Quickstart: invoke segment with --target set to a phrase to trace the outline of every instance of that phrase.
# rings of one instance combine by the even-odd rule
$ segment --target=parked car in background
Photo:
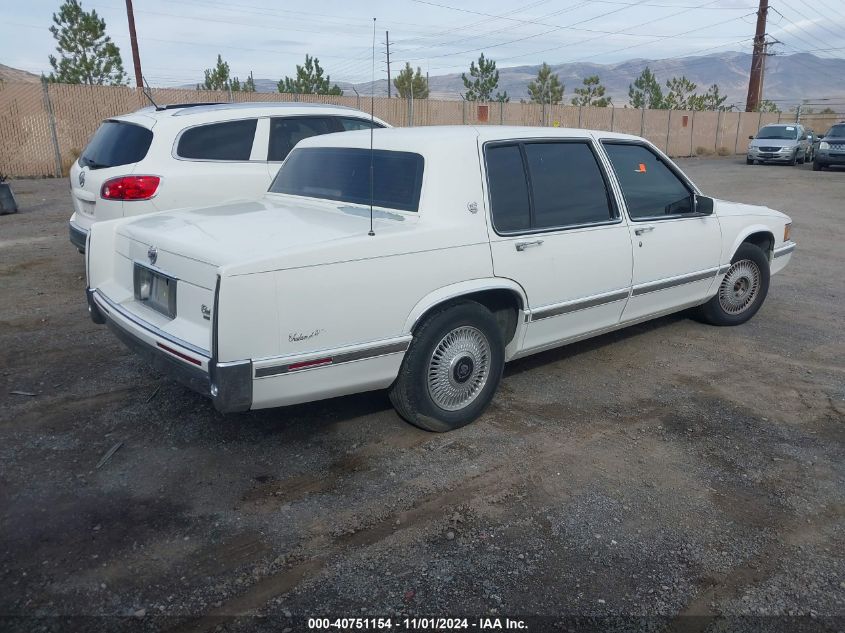
[[[845,121],[832,126],[820,140],[819,146],[813,162],[813,170],[818,171],[834,165],[845,166]]]
[[[798,163],[803,163],[811,159],[811,145],[804,127],[799,124],[775,124],[762,127],[755,136],[748,137],[751,141],[748,146],[746,163],[750,165],[757,163],[785,163],[791,165]]]
[[[285,161],[264,199],[221,206],[178,210],[93,225],[87,256],[89,312],[96,323],[107,323],[123,341],[162,370],[207,395],[223,413],[280,406],[387,387],[394,406],[405,419],[427,430],[444,431],[465,425],[480,415],[494,395],[507,361],[693,306],[702,320],[717,325],[739,325],[754,316],[766,297],[770,276],[784,268],[794,251],[788,216],[768,208],[707,198],[658,148],[642,138],[615,133],[572,129],[456,126],[376,130],[372,135],[361,132],[327,135],[303,140]]]
[[[302,139],[321,134],[389,126],[364,112],[346,107],[319,104],[253,103],[189,104],[145,108],[133,113],[108,119],[103,122],[70,170],[70,181],[74,211],[69,224],[70,240],[82,253],[88,232],[93,222],[183,207],[262,197],[288,152]]]

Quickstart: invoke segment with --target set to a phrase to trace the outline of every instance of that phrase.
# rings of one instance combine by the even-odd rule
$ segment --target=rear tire
[[[504,366],[504,343],[495,317],[488,309],[474,301],[465,301],[439,310],[428,316],[418,328],[400,369],[398,377],[390,389],[389,396],[397,412],[407,421],[428,431],[445,432],[465,426],[479,417],[491,401],[501,379]]]
[[[749,243],[742,243],[731,260],[731,267],[721,280],[716,294],[709,301],[698,308],[696,316],[700,321],[719,326],[729,326],[742,324],[751,319],[761,307],[767,295],[770,279],[769,261],[765,253],[758,247]]]

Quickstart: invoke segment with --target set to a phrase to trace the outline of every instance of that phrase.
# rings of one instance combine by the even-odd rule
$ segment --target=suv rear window
[[[251,153],[257,124],[257,119],[242,120],[203,125],[187,129],[180,136],[177,149],[177,155],[182,158],[205,160],[236,161],[249,161]]]
[[[152,131],[142,126],[121,121],[105,121],[99,127],[83,151],[78,161],[80,166],[95,169],[113,167],[135,163],[140,161],[145,157],[153,139]]]
[[[373,204],[380,207],[413,212],[418,211],[424,163],[423,157],[416,153],[355,148],[306,148],[294,150],[283,164],[270,188],[270,192],[296,195],[359,204],[370,204],[370,168],[372,160],[373,172]]]
[[[309,137],[326,134],[338,131],[332,119],[328,117],[275,117],[271,119],[268,156],[268,161],[283,161],[298,142]]]

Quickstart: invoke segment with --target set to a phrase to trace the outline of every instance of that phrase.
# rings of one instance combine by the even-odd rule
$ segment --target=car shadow
[[[510,362],[505,367],[505,378],[541,368],[547,365],[579,356],[653,331],[690,318],[688,311],[684,311],[623,328],[615,331],[558,347]]]
[[[407,423],[394,411],[387,394],[387,390],[378,390],[279,408],[264,409],[237,414],[220,414],[214,411],[209,401],[197,396],[209,410],[210,423],[221,433],[233,439],[237,438],[283,436],[289,440],[306,440],[310,437],[323,435],[330,430],[353,420],[358,420],[374,432],[395,432],[403,427],[410,433],[425,433]],[[573,358],[665,327],[690,318],[687,312],[681,312],[559,347],[508,363],[505,368],[504,378],[542,369],[551,364]]]

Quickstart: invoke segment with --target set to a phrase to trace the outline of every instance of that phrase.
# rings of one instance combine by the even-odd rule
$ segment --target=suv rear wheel
[[[504,342],[495,318],[487,308],[473,301],[466,301],[435,312],[427,317],[415,333],[413,341],[404,359],[398,376],[388,394],[397,411],[404,419],[425,430],[443,432],[459,428],[475,420],[489,404],[500,382],[504,365]]]

